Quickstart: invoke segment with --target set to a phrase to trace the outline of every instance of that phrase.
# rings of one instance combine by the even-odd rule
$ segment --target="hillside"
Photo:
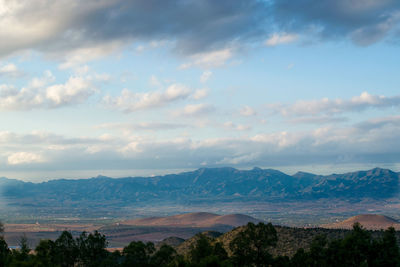
[[[187,227],[211,227],[221,225],[225,225],[235,227],[247,224],[248,222],[252,222],[256,223],[260,221],[247,215],[239,214],[219,215],[211,213],[203,212],[199,212],[195,213],[188,213],[184,214],[165,217],[156,217],[140,219],[132,220],[126,220],[119,223],[123,225],[140,226],[164,226]]]
[[[277,232],[278,241],[276,247],[270,250],[271,254],[275,256],[282,255],[292,257],[299,248],[309,249],[312,242],[315,237],[321,235],[325,235],[329,241],[345,237],[345,235],[351,230],[345,229],[310,228],[302,228],[278,226],[274,225]],[[205,234],[215,242],[221,242],[230,256],[231,252],[229,248],[229,243],[236,237],[239,232],[244,230],[246,226],[241,227],[238,227],[230,231],[223,234],[218,234],[210,235],[207,231]],[[190,248],[198,239],[198,234],[188,239],[176,246],[177,251],[182,254],[185,254],[189,252]],[[384,231],[370,231],[373,238],[377,238],[382,237]],[[398,244],[400,242],[400,232],[396,232]]]
[[[389,227],[393,227],[397,230],[400,230],[400,222],[394,219],[387,216],[374,214],[364,214],[360,215],[357,215],[340,222],[329,224],[321,225],[325,228],[338,229],[351,229],[354,223],[358,222],[362,225],[367,229],[374,230],[386,229]]]

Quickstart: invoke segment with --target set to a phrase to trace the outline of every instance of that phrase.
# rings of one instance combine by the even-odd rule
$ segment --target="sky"
[[[35,181],[63,178],[84,178],[102,175],[115,177],[166,174],[206,167],[230,166],[243,169],[255,167],[272,168],[291,173],[302,171],[324,174],[382,167],[400,172],[400,2],[396,0],[199,0],[57,0],[0,0],[0,176]]]

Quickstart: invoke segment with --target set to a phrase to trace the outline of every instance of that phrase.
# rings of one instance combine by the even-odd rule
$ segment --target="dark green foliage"
[[[118,251],[116,251],[112,253],[108,253],[108,254],[107,258],[104,259],[99,266],[102,267],[114,267],[121,266],[122,262],[123,262],[123,258],[120,252]]]
[[[395,234],[395,230],[393,227],[389,227],[384,233],[383,237],[379,240],[375,240],[373,244],[371,252],[369,256],[370,260],[370,266],[400,266],[400,255],[399,248]]]
[[[39,266],[56,266],[55,261],[56,263],[55,247],[55,243],[51,240],[41,240],[35,249],[36,255],[36,261]]]
[[[169,245],[163,244],[157,252],[151,257],[150,262],[152,266],[167,266],[171,264],[176,258],[177,254],[175,249]]]
[[[201,261],[201,259],[205,258],[208,256],[212,255],[214,249],[212,245],[211,246],[211,241],[208,237],[203,234],[199,234],[198,237],[199,237],[197,241],[193,247],[191,249],[189,253],[189,256],[192,263],[197,263]]]
[[[308,255],[303,248],[300,248],[292,258],[290,262],[291,266],[296,267],[300,267],[307,266],[308,262]]]
[[[316,236],[311,244],[310,249],[308,260],[308,265],[313,267],[326,266],[327,265],[326,261],[327,257],[326,248],[327,244],[327,240],[325,235],[318,235],[320,236]]]
[[[384,232],[383,237],[378,239],[372,239],[370,231],[365,230],[360,224],[356,223],[353,228],[343,239],[339,239],[328,242],[325,236],[319,236],[314,239],[308,252],[303,249],[299,249],[296,254],[292,257],[290,266],[333,266],[331,267],[340,266],[386,266],[400,266],[400,256],[394,229],[390,228]]]
[[[136,267],[136,266],[141,267],[143,267],[150,266],[150,262],[151,256],[155,251],[155,249],[154,244],[150,242],[146,243],[146,244],[141,241],[132,241],[128,246],[123,249],[123,253],[124,259],[123,266]]]
[[[8,262],[10,254],[11,253],[6,242],[2,236],[0,238],[0,267],[2,267],[6,266],[7,261]]]
[[[272,263],[273,259],[272,255],[268,251],[270,247],[276,246],[277,240],[277,234],[275,229],[270,222],[269,224],[260,223],[256,225],[252,223],[248,223],[248,224],[244,231],[240,232],[236,238],[229,245],[231,250],[233,254],[233,261],[236,266],[267,266]]]
[[[275,258],[272,265],[278,267],[290,267],[292,266],[289,257],[285,256],[279,256]]]
[[[191,248],[189,253],[190,261],[190,266],[207,267],[227,266],[231,266],[227,253],[224,248],[222,244],[218,242],[213,245],[211,238],[210,238],[203,234],[198,234],[198,238],[195,244]]]
[[[84,231],[77,239],[77,246],[79,250],[79,262],[85,266],[92,267],[90,266],[96,267],[100,265],[107,257],[108,253],[105,249],[107,245],[106,237],[97,231],[92,234],[91,232],[89,235]]]
[[[9,265],[9,266],[13,267],[20,266],[32,266],[33,264],[33,257],[28,253],[32,250],[29,247],[27,239],[25,235],[24,235],[20,237],[19,245],[20,249],[12,251],[11,259]]]
[[[62,267],[73,267],[78,258],[79,250],[75,241],[71,233],[67,231],[63,231],[59,238],[55,240],[54,255],[55,253],[55,263],[59,264]]]

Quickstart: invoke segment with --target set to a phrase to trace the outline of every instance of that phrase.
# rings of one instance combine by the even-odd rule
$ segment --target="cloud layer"
[[[11,170],[15,168],[37,168],[45,170],[50,170],[54,169],[65,170],[69,168],[84,170],[99,169],[130,169],[134,168],[143,169],[163,169],[196,168],[204,165],[211,166],[220,166],[229,165],[237,167],[268,166],[284,166],[308,164],[314,164],[385,163],[396,163],[400,157],[398,149],[400,141],[396,133],[400,132],[400,120],[398,116],[393,116],[372,119],[346,127],[320,127],[310,131],[261,133],[237,138],[208,138],[200,140],[188,138],[155,139],[144,136],[130,135],[120,138],[109,135],[104,135],[92,138],[70,138],[43,132],[36,132],[24,135],[8,132],[0,132],[0,170]],[[140,125],[133,128],[141,127],[163,128],[171,125]],[[228,122],[227,127],[236,126]],[[181,125],[172,125],[173,128]]]
[[[265,21],[268,17],[267,5],[261,1],[251,0],[244,0],[236,1],[234,5],[229,1],[196,1],[190,0],[184,1],[167,0],[163,1],[147,0],[117,1],[91,0],[85,1],[69,0],[51,1],[34,0],[27,2],[23,2],[15,0],[1,0],[0,24],[5,27],[0,28],[0,54],[5,55],[20,50],[33,48],[41,50],[69,50],[80,47],[91,46],[97,43],[105,43],[117,40],[161,40],[165,39],[177,42],[176,51],[185,54],[191,54],[207,50],[214,50],[225,46],[225,44],[253,38],[265,30]]]
[[[268,39],[266,45],[273,45],[294,41],[299,33],[306,35],[315,35],[324,39],[349,38],[359,45],[368,45],[389,37],[395,38],[398,34],[400,17],[400,3],[396,0],[356,0],[352,1],[340,0],[336,1],[326,0],[275,0],[271,1],[243,0],[232,2],[227,0],[217,1],[208,0],[200,1],[188,0],[182,1],[172,0],[158,1],[154,0],[108,1],[104,0],[96,1],[61,0],[57,1],[43,0],[20,1],[16,0],[0,0],[0,40],[0,55],[6,56],[21,50],[32,49],[55,54],[61,51],[77,51],[79,55],[72,56],[72,60],[62,65],[65,68],[81,60],[81,55],[86,54],[86,58],[92,58],[134,41],[159,41],[166,40],[176,43],[174,50],[182,55],[197,55],[209,51],[226,51],[218,56],[227,58],[226,49]],[[193,64],[209,64],[201,59],[195,59]]]
[[[331,99],[325,98],[318,100],[305,101],[305,100],[298,101],[290,105],[272,105],[273,109],[285,116],[313,116],[341,114],[347,112],[359,112],[368,109],[381,109],[393,107],[400,107],[400,96],[394,96],[388,97],[384,96],[372,95],[367,92],[362,92],[359,96],[355,96],[350,99]]]

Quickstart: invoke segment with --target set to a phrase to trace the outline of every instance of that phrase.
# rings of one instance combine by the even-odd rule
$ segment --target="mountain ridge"
[[[191,205],[200,204],[204,206],[211,206],[217,203],[274,203],[291,201],[298,203],[307,201],[339,199],[349,201],[400,199],[399,194],[399,174],[387,169],[375,168],[370,170],[327,175],[317,175],[306,173],[298,173],[291,176],[277,170],[254,168],[250,170],[241,170],[228,167],[224,168],[203,168],[188,172],[150,177],[133,177],[111,178],[102,176],[85,179],[62,179],[36,183],[5,179],[0,179],[0,195],[7,205],[14,208],[25,208],[34,211],[39,211],[46,215],[48,211],[55,212],[61,211],[68,214],[71,210],[76,214],[84,214],[89,212],[98,214],[109,213],[110,209],[118,209],[149,205],[162,206],[170,206],[179,205],[187,207]]]

